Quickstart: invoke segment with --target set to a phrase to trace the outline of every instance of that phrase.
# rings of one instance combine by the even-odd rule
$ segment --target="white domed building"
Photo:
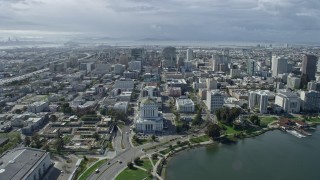
[[[158,105],[156,100],[150,97],[146,97],[141,101],[140,108],[140,112],[136,118],[135,119],[135,127],[136,131],[141,132],[147,133],[156,132],[161,132],[163,129],[163,119],[162,114],[158,112]]]

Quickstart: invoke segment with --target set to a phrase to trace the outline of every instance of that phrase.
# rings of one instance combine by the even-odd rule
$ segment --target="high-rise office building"
[[[187,61],[189,61],[193,60],[193,50],[191,49],[187,49]]]
[[[176,58],[177,58],[176,55],[176,48],[172,47],[165,47],[162,52],[162,54],[164,58],[163,63],[162,61],[162,66],[165,68],[172,68],[176,67],[176,61],[177,63]]]
[[[302,81],[303,85],[308,85],[306,84],[312,80],[315,80],[315,76],[317,69],[317,64],[318,58],[316,56],[312,55],[305,55],[303,56],[302,65]]]
[[[255,74],[256,68],[257,65],[255,60],[251,59],[248,59],[247,62],[247,73],[252,76]]]
[[[132,60],[137,61],[143,61],[144,59],[144,49],[140,48],[135,48],[131,50],[131,54]]]
[[[285,57],[281,57],[273,56],[272,59],[272,76],[275,77],[279,74],[287,73],[288,60],[289,59]]]

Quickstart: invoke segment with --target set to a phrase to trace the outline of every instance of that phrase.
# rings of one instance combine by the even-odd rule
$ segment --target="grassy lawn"
[[[163,150],[159,152],[159,153],[164,155],[170,152],[171,151],[168,147],[168,149]]]
[[[260,126],[263,127],[267,127],[269,123],[273,122],[274,121],[279,119],[275,116],[263,116],[259,117],[260,119]]]
[[[108,161],[106,160],[108,159],[105,159],[101,160],[97,162],[83,173],[79,178],[79,180],[85,180],[97,169],[103,164]]]
[[[159,159],[159,158],[155,159],[152,159],[153,164],[156,165],[156,164]]]
[[[232,127],[227,125],[222,125],[226,128],[225,133],[228,134],[233,134],[241,132],[242,131],[236,130]]]
[[[192,143],[198,143],[208,141],[210,140],[210,137],[207,135],[202,135],[202,136],[191,138],[190,141]]]
[[[153,178],[150,178],[148,172],[147,172],[136,168],[132,169],[127,168],[119,174],[116,178],[116,180],[141,180],[143,179],[150,180]]]
[[[320,123],[320,117],[314,117],[310,118],[307,118],[306,121],[309,122]]]
[[[138,146],[148,143],[153,141],[150,139],[139,139],[139,141],[137,141],[134,139],[132,139],[132,142],[134,146]]]
[[[142,162],[141,166],[146,169],[149,170],[153,169],[153,167],[150,160],[148,159],[150,158],[144,158],[140,160],[142,161]]]
[[[83,174],[81,173],[83,172],[94,162],[98,160],[95,158],[85,158],[87,159],[83,159],[80,164],[78,169],[76,170],[74,178],[77,179],[79,175]]]

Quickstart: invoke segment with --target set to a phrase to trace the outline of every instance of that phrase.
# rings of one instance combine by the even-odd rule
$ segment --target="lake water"
[[[234,179],[241,180],[320,180],[320,127],[318,126],[317,130],[311,132],[312,136],[300,139],[292,135],[278,130],[266,133],[257,137],[242,140],[233,145],[215,145],[188,150],[179,153],[170,160],[167,171],[166,179],[171,180],[207,180],[205,179],[230,180]]]

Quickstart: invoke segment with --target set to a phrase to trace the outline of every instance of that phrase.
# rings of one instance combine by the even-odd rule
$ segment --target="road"
[[[111,160],[110,161],[99,168],[100,172],[101,173],[92,174],[89,178],[89,179],[96,180],[98,179],[103,180],[107,180],[112,179],[123,169],[127,167],[127,162],[130,162],[134,160],[134,158],[138,157],[144,154],[144,153],[141,149],[141,148],[132,147],[130,143],[130,132],[129,134],[130,127],[128,126],[124,126],[122,131],[123,131],[121,136],[120,130],[119,132],[118,130],[115,140],[117,155]],[[118,140],[122,138],[122,143],[125,149],[123,150],[121,147],[121,139],[120,141]],[[118,147],[116,146],[120,146],[120,148]]]
[[[17,81],[29,78],[37,74],[39,74],[46,71],[49,71],[49,68],[44,68],[46,69],[37,70],[39,71],[34,71],[34,72],[19,76],[5,79],[1,79],[0,81],[0,85],[2,85],[16,81]]]
[[[118,174],[120,172],[127,167],[127,163],[133,161],[135,157],[140,157],[140,156],[152,153],[163,147],[160,147],[152,149],[147,152],[142,151],[142,149],[144,149],[166,142],[170,142],[170,144],[174,144],[178,141],[183,141],[187,140],[190,136],[187,136],[183,138],[178,138],[182,136],[177,135],[173,135],[160,137],[160,141],[158,142],[150,143],[142,145],[138,147],[132,147],[130,143],[130,138],[132,135],[130,132],[130,127],[125,125],[122,129],[122,136],[121,133],[117,134],[117,138],[122,137],[122,143],[125,149],[117,148],[120,151],[117,151],[117,155],[111,160],[106,163],[99,168],[100,173],[95,173],[91,175],[88,179],[93,180],[110,180],[115,178]],[[120,144],[119,143],[118,138],[117,140],[116,138],[114,143]],[[122,163],[118,162],[121,161]]]

